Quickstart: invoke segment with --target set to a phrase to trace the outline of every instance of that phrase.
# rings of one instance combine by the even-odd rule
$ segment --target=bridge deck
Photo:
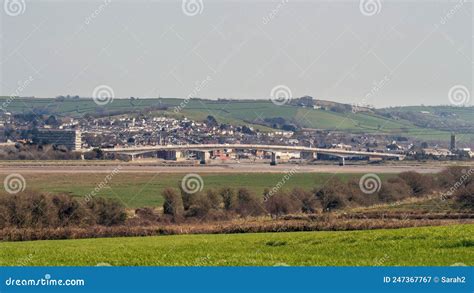
[[[103,152],[112,153],[137,154],[155,151],[166,150],[173,151],[186,150],[207,151],[221,149],[243,149],[262,150],[271,152],[280,151],[293,151],[312,152],[332,155],[345,156],[364,156],[388,158],[404,159],[405,155],[387,153],[360,151],[354,151],[338,149],[332,149],[316,148],[300,146],[269,145],[248,144],[193,144],[189,145],[170,145],[148,146],[143,146],[135,147],[102,149]]]

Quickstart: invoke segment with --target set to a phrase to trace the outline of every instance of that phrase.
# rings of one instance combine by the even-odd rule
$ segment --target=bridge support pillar
[[[339,166],[345,166],[345,158],[343,157],[342,156],[339,160]]]
[[[301,159],[307,160],[310,161],[314,161],[312,160],[316,159],[316,153],[312,152],[305,151],[301,152]]]
[[[275,152],[272,152],[271,157],[271,161],[270,165],[274,166],[277,165],[277,157]]]
[[[207,162],[210,158],[210,153],[205,151],[201,151],[197,153],[198,157],[199,161],[200,159],[200,164],[206,164]]]
[[[81,159],[81,160],[85,160],[85,157],[83,153],[80,155]]]
[[[131,154],[130,157],[131,155],[131,161],[135,161],[136,157],[135,158],[135,154]]]

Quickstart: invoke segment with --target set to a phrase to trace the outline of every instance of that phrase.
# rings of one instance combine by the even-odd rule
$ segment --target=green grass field
[[[103,188],[99,191],[98,196],[118,199],[129,208],[134,208],[148,206],[161,206],[163,202],[161,191],[167,187],[179,187],[181,181],[185,174],[173,173],[119,173]],[[54,193],[63,193],[80,197],[85,196],[94,190],[97,185],[103,181],[107,173],[73,173],[52,173],[47,174],[25,174],[26,185],[28,190],[33,190]],[[202,173],[204,191],[210,188],[232,187],[236,188],[245,187],[262,196],[264,188],[271,188],[281,181],[285,174],[271,173]],[[347,181],[350,177],[358,178],[363,174],[336,174],[320,173],[316,174],[304,173],[296,173],[283,185],[282,190],[286,190],[299,187],[309,190],[326,182],[332,177],[336,176]],[[380,174],[381,179],[391,174]]]
[[[201,235],[184,235],[147,237],[36,241],[22,242],[0,242],[0,266],[30,265],[63,266],[94,266],[100,264],[109,264],[115,266],[155,265],[160,266],[276,266],[281,265],[304,266],[448,266],[456,264],[474,265],[474,224],[437,227],[405,228],[406,229],[329,232],[301,232],[277,233]]]

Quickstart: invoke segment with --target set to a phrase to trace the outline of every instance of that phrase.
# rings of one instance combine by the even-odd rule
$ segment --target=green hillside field
[[[39,266],[92,266],[101,265],[124,266],[288,266],[429,266],[474,265],[474,224],[433,227],[425,227],[384,230],[321,232],[299,232],[244,234],[183,235],[144,237],[33,241],[23,242],[0,242],[0,266],[14,266],[18,265]]]
[[[147,109],[153,111],[156,115],[179,116],[185,116],[191,119],[202,120],[209,115],[213,116],[221,123],[229,123],[238,125],[248,124],[262,131],[271,131],[269,127],[261,125],[262,119],[269,118],[282,117],[291,123],[295,123],[305,128],[322,129],[355,133],[377,133],[401,135],[424,140],[449,141],[450,131],[444,131],[428,128],[418,127],[409,121],[401,119],[389,119],[377,114],[361,112],[355,113],[350,112],[341,113],[325,110],[299,107],[292,105],[278,106],[267,100],[210,100],[192,99],[183,104],[184,99],[168,98],[160,98],[132,100],[128,99],[116,99],[104,106],[97,106],[92,99],[66,99],[62,101],[54,99],[22,98],[15,98],[8,104],[7,111],[18,113],[54,114],[60,116],[71,116],[80,118],[87,114],[122,113]],[[472,111],[467,108],[446,107],[446,111],[454,111],[459,117],[472,121]],[[474,142],[474,134],[469,132],[458,136],[458,141],[469,143]],[[6,101],[7,97],[0,97],[0,104]],[[419,109],[415,107],[405,107],[414,111]],[[180,104],[184,106],[175,111]]]

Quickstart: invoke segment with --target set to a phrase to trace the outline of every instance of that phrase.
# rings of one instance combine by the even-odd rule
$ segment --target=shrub
[[[206,215],[205,219],[211,221],[219,221],[232,219],[236,215],[231,212],[232,211],[227,211],[220,209],[210,209]]]
[[[12,226],[20,228],[41,228],[51,226],[57,227],[59,221],[55,215],[55,211],[51,208],[51,203],[45,195],[33,192],[26,192],[23,193],[5,196],[2,202],[6,213],[6,226]]]
[[[189,193],[184,190],[180,184],[180,191],[181,197],[184,210],[188,210],[191,205],[191,199],[193,195],[192,193]]]
[[[92,225],[96,223],[96,218],[92,212],[92,211],[86,208],[82,205],[75,199],[69,196],[65,195],[52,195],[52,203],[57,210],[57,215],[59,222],[61,226],[82,225]]]
[[[242,216],[246,217],[247,216],[256,216],[261,215],[265,213],[265,211],[256,195],[245,188],[241,188],[237,190],[236,201],[235,211]]]
[[[190,199],[189,207],[186,213],[186,217],[196,217],[202,219],[216,219],[227,218],[224,213],[221,209],[223,201],[223,197],[214,190],[209,190],[205,193],[196,193],[189,197]]]
[[[2,197],[0,197],[0,229],[10,226],[11,219],[10,218],[10,214],[8,209],[5,203],[5,199],[2,195]]]
[[[337,179],[332,179],[327,182],[322,187],[314,189],[315,196],[320,200],[323,211],[330,211],[336,209],[343,208],[346,204],[345,196],[346,190],[346,186],[340,179],[336,178]]]
[[[359,180],[353,178],[349,180],[346,184],[344,189],[345,197],[344,197],[346,200],[348,205],[352,205],[355,206],[359,205],[366,206],[373,204],[377,202],[376,194],[367,194],[363,193],[360,187],[360,185]]]
[[[441,172],[439,173],[437,177],[439,184],[442,188],[450,188],[462,179],[467,174],[470,169],[469,167],[453,166],[445,169]]]
[[[224,187],[219,191],[219,195],[223,198],[222,199],[224,205],[224,209],[228,211],[235,209],[237,200],[236,194],[234,190],[235,189],[233,189],[229,187]]]
[[[296,201],[300,201],[297,199],[292,199],[289,195],[281,191],[271,196],[264,202],[264,206],[266,210],[272,217],[276,217],[293,213],[300,211],[300,204]]]
[[[92,212],[96,219],[96,223],[100,225],[109,226],[116,225],[124,223],[127,217],[124,207],[122,204],[115,200],[103,198],[101,197],[97,197],[86,203],[87,205]]]
[[[184,213],[183,200],[181,196],[177,194],[175,190],[170,188],[165,188],[167,189],[164,189],[162,194],[164,198],[163,208],[163,212],[165,215],[169,215],[172,217],[173,221],[178,222],[182,220]]]
[[[411,171],[407,172],[404,172],[399,174],[398,176],[402,179],[409,185],[413,192],[413,195],[417,196],[426,194],[432,190],[433,188],[433,180],[429,177],[418,173],[416,172]]]
[[[406,183],[406,181],[398,177],[394,177],[396,178],[391,178],[384,182],[383,183],[379,192],[378,197],[381,202],[391,202],[400,200],[407,197],[411,196],[413,191],[411,187]]]
[[[223,199],[216,191],[211,189],[212,190],[208,190],[207,195],[208,198],[210,202],[212,210],[213,209],[220,209],[223,203]]]
[[[0,196],[0,228],[12,227],[17,228],[52,228],[89,225],[89,226],[97,224],[110,226],[124,223],[126,216],[125,210],[122,205],[109,199],[101,198],[96,198],[86,204],[70,196],[64,195],[56,195],[44,194],[31,191],[10,195],[6,195]]]
[[[195,193],[191,198],[190,206],[186,214],[187,217],[193,217],[204,218],[212,208],[212,204],[207,194],[199,193]]]
[[[143,220],[150,221],[156,221],[160,220],[160,218],[153,208],[149,207],[146,207],[142,208],[137,208],[135,211],[135,215],[139,218]]]
[[[306,191],[301,188],[295,188],[291,191],[290,195],[293,199],[297,200],[300,208],[300,211],[304,213],[314,213],[321,207],[320,203],[312,193]]]
[[[470,211],[474,212],[474,181],[471,180],[468,184],[457,189],[454,195],[456,202],[460,204],[462,208],[466,208],[472,210]]]

